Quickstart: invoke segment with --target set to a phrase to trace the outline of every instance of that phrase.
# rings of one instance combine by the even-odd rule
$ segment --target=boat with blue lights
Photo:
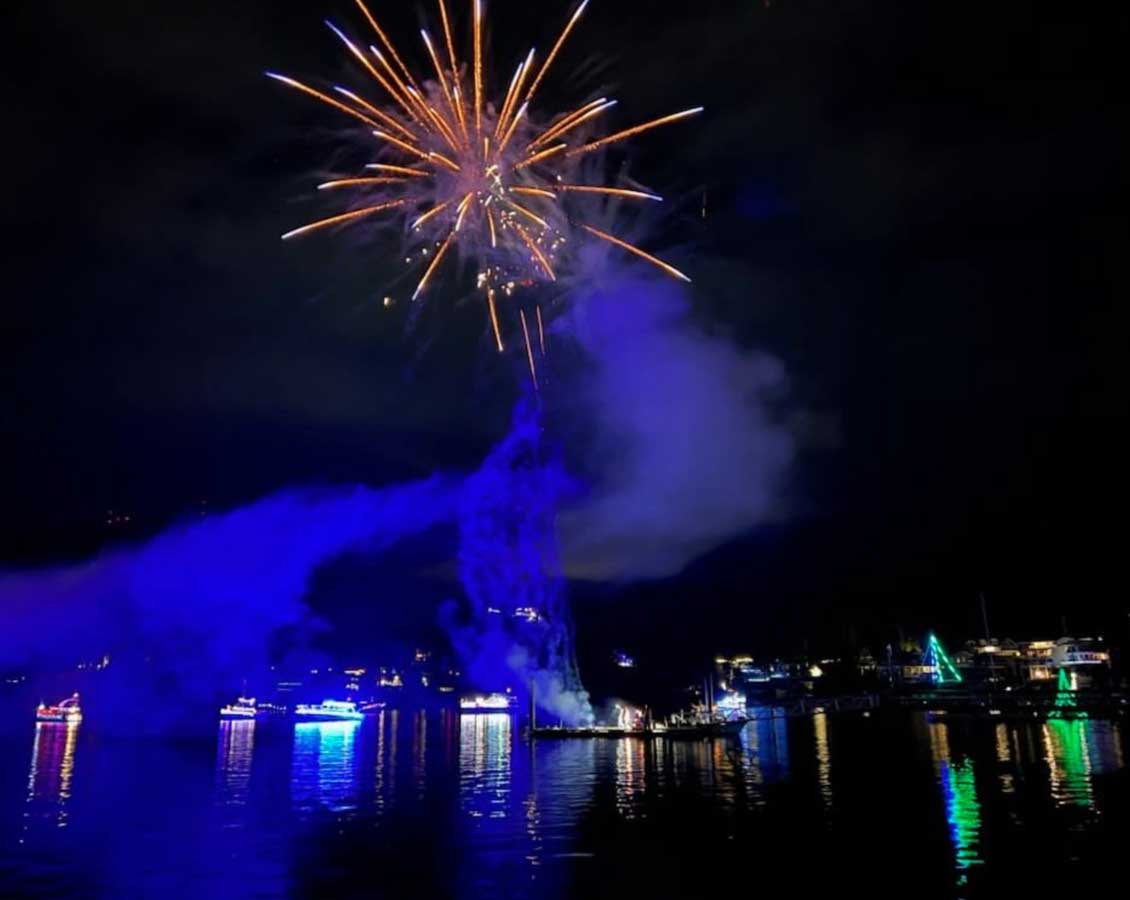
[[[64,700],[58,704],[49,706],[41,702],[36,711],[36,721],[48,723],[77,723],[82,721],[82,713],[79,701],[79,694],[75,693],[71,697]]]
[[[323,722],[346,721],[358,721],[363,719],[365,714],[358,709],[356,703],[349,701],[340,701],[328,699],[319,704],[299,704],[294,707],[294,718],[299,722]]]

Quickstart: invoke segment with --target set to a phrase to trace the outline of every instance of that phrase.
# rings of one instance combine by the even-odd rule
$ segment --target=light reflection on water
[[[394,709],[387,715],[388,729],[387,739],[388,749],[387,765],[382,766],[387,774],[387,785],[385,789],[385,796],[391,802],[396,796],[397,775],[399,768],[397,761],[398,749],[400,741],[400,710]],[[382,727],[385,720],[383,711],[381,717]]]
[[[1048,767],[1051,795],[1057,806],[1064,807],[1075,806],[1098,812],[1094,791],[1094,776],[1113,773],[1123,766],[1120,730],[1110,722],[1085,719],[1051,719],[1043,724],[1041,731],[1044,750],[1044,759]]]
[[[423,797],[427,782],[427,713],[422,708],[415,713],[413,721],[413,745],[412,749],[413,769],[413,781],[418,797]]]
[[[1074,805],[1094,809],[1088,739],[1089,721],[1056,719],[1044,722],[1041,733],[1045,749],[1045,759],[1048,764],[1052,798],[1058,806]]]
[[[953,871],[950,888],[965,897],[991,868],[1006,866],[1001,844],[1026,833],[1073,836],[1064,861],[1085,857],[1088,836],[1102,828],[1104,805],[1128,803],[1104,778],[1124,766],[1121,725],[1101,721],[983,722],[952,717],[939,723],[907,715],[880,729],[870,720],[822,714],[798,720],[758,718],[735,740],[570,740],[529,742],[512,716],[386,710],[362,723],[223,722],[201,765],[172,745],[79,740],[79,725],[40,725],[31,743],[31,762],[14,807],[20,810],[19,846],[65,859],[80,836],[108,829],[110,843],[147,848],[154,872],[131,860],[107,878],[136,877],[147,888],[191,875],[200,895],[216,896],[228,865],[257,872],[266,896],[308,896],[286,887],[299,871],[290,847],[332,848],[337,837],[352,833],[362,851],[335,858],[327,871],[348,871],[371,851],[365,841],[392,842],[410,865],[413,852],[453,860],[430,884],[438,897],[454,882],[460,895],[553,897],[563,892],[564,876],[595,879],[624,835],[681,835],[668,849],[696,841],[739,839],[766,817],[787,816],[809,843],[851,841],[855,832],[886,828],[904,787],[921,786],[922,807],[910,812],[925,826],[907,847]],[[887,806],[872,802],[866,780],[878,776],[889,794]],[[0,882],[13,864],[0,848]],[[27,764],[27,743],[20,743],[17,771]],[[114,801],[124,796],[121,822]],[[915,739],[930,755],[914,754]],[[178,814],[164,815],[166,801]]]
[[[65,828],[68,823],[68,805],[71,797],[75,766],[75,748],[80,726],[78,722],[61,723],[36,722],[27,789],[24,831],[35,821]]]
[[[821,799],[826,813],[831,811],[833,797],[831,775],[831,755],[828,737],[828,718],[826,713],[820,712],[813,715],[813,722],[815,738],[815,749],[818,765],[818,782]]]
[[[473,819],[505,819],[509,813],[512,742],[512,719],[508,713],[493,714],[462,714],[460,720],[460,794],[464,811]]]
[[[248,802],[254,746],[256,721],[251,720],[241,721],[223,721],[220,726],[217,756],[217,772],[219,792],[219,804],[223,806],[243,807]]]
[[[945,815],[953,848],[955,865],[958,872],[957,885],[964,885],[968,879],[965,870],[984,863],[981,853],[981,805],[978,799],[973,759],[963,755],[955,758],[951,753],[948,725],[940,722],[932,722],[928,725],[932,755],[944,803]]]
[[[766,787],[788,777],[789,768],[788,721],[782,716],[760,716],[746,726],[740,736],[742,755],[741,767],[744,774],[747,793],[752,803],[761,808],[767,803]]]
[[[363,723],[351,721],[341,722],[299,723],[294,726],[294,743],[291,784],[291,797],[295,808],[308,812],[323,809],[336,813],[346,813],[357,809],[359,799],[357,792],[359,774],[354,760],[357,738]]]
[[[644,815],[639,799],[644,787],[645,777],[645,753],[648,746],[641,738],[616,741],[616,806],[621,815],[629,819]]]
[[[1011,770],[1011,766],[1013,762],[1013,746],[1008,727],[1003,722],[995,727],[995,738],[996,752],[1002,793],[1009,795],[1015,793],[1014,776]]]

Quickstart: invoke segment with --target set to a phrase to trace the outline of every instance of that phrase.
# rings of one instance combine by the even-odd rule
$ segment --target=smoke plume
[[[6,624],[0,642],[0,667],[72,668],[77,660],[111,656],[103,702],[121,709],[144,710],[146,715],[130,719],[129,729],[168,731],[206,711],[214,715],[216,697],[237,690],[243,678],[267,671],[271,639],[286,628],[308,631],[316,627],[304,599],[311,574],[318,565],[350,550],[365,548],[375,553],[404,536],[416,533],[453,516],[459,487],[453,479],[438,478],[382,490],[365,489],[285,491],[233,512],[174,527],[140,547],[110,550],[89,563],[43,571],[0,576],[0,604]]]
[[[476,683],[494,684],[517,675],[523,693],[532,687],[540,707],[570,724],[591,723],[593,713],[576,668],[571,626],[557,550],[556,513],[571,484],[555,455],[550,454],[542,437],[540,419],[531,403],[520,404],[510,434],[490,453],[479,470],[466,481],[461,499],[459,568],[466,597],[461,624],[455,624],[456,610],[448,609],[449,632]]]
[[[743,351],[727,338],[709,334],[691,318],[685,290],[675,282],[640,277],[613,270],[600,290],[591,292],[574,308],[567,325],[586,354],[585,374],[577,380],[579,430],[589,434],[578,465],[591,487],[586,497],[564,510],[559,523],[566,575],[574,578],[612,580],[666,577],[677,573],[697,557],[762,522],[772,514],[794,450],[791,432],[774,419],[773,407],[783,394],[786,377],[781,362],[764,354]]]

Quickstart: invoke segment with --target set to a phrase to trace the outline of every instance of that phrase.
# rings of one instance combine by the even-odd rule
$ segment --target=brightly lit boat
[[[727,692],[720,703],[707,707],[697,706],[688,711],[675,714],[662,723],[655,723],[653,729],[656,735],[671,738],[734,737],[739,736],[749,720],[745,706],[745,696],[739,692]]]
[[[516,703],[516,698],[508,694],[496,693],[478,694],[463,696],[460,700],[460,706],[461,712],[470,714],[481,713],[490,713],[509,712]]]
[[[255,698],[240,697],[234,704],[225,705],[220,711],[220,719],[228,721],[255,720],[267,717],[267,710],[259,708],[256,704]]]
[[[295,707],[294,714],[297,721],[306,722],[355,721],[364,719],[364,713],[358,710],[357,705],[353,702],[326,699],[320,705],[300,704]]]
[[[41,702],[36,711],[36,722],[73,723],[81,722],[82,716],[78,692],[64,700],[57,705],[48,706]]]

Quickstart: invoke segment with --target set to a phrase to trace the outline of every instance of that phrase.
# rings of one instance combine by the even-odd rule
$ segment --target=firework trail
[[[457,55],[446,1],[438,0],[442,40],[422,29],[421,36],[431,68],[426,77],[416,78],[363,1],[355,1],[377,42],[367,47],[328,21],[327,26],[368,74],[378,101],[338,85],[329,94],[283,74],[267,73],[270,77],[366,125],[374,139],[380,160],[367,165],[365,173],[320,184],[318,190],[355,192],[360,199],[348,211],[298,227],[283,235],[284,240],[385,215],[405,228],[413,246],[408,259],[423,269],[411,298],[416,301],[427,292],[453,248],[477,263],[477,285],[484,297],[497,350],[506,349],[498,308],[521,288],[557,280],[558,265],[570,242],[585,235],[611,243],[683,281],[691,280],[676,268],[618,237],[575,219],[568,204],[570,196],[602,196],[640,202],[661,201],[655,193],[581,182],[581,160],[599,149],[700,113],[702,108],[687,109],[588,141],[584,136],[617,102],[603,97],[546,117],[544,124],[535,124],[534,104],[540,89],[589,2],[579,4],[541,64],[533,49],[518,65],[502,96],[486,97],[489,68],[483,56],[483,0],[471,0],[472,30],[471,64],[463,64]],[[518,309],[525,350],[534,387],[538,386],[535,346],[544,355],[544,329],[540,306],[528,316]]]

